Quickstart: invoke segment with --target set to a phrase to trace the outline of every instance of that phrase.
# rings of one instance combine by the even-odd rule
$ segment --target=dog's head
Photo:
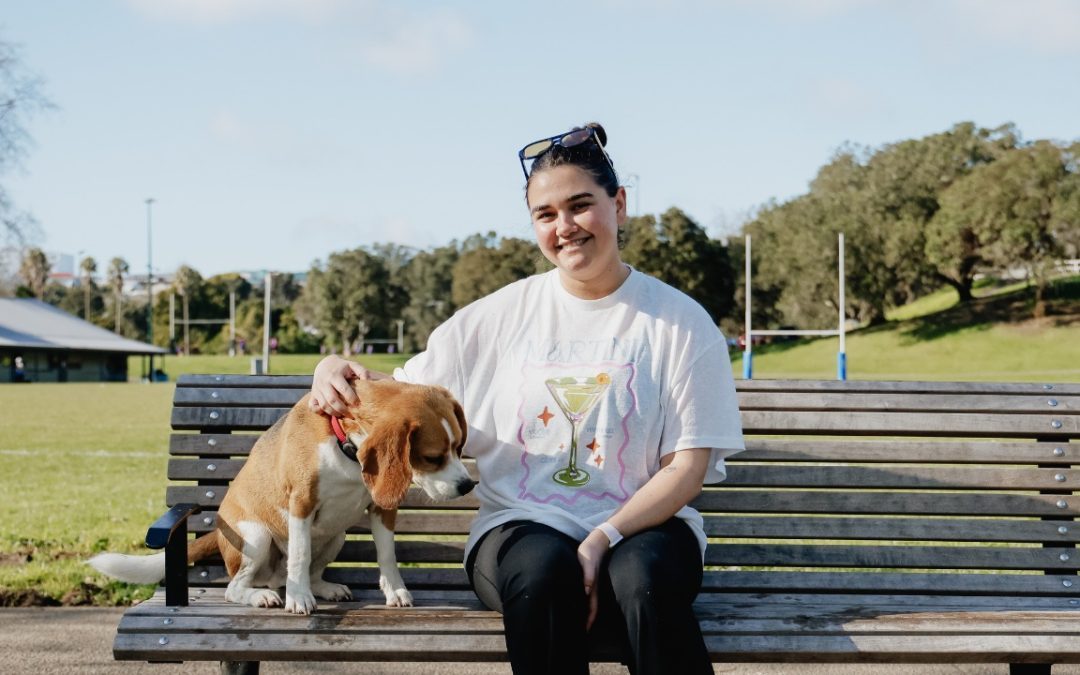
[[[467,427],[462,407],[445,388],[408,384],[389,380],[357,381],[356,388],[361,402],[354,412],[357,418],[364,421],[369,432],[358,451],[364,480],[375,504],[382,509],[395,509],[402,500],[414,480],[432,499],[443,500],[462,496],[472,490],[475,484],[461,460],[461,453],[467,439]]]

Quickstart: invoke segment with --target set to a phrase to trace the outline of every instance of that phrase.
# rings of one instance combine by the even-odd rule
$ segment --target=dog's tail
[[[156,584],[165,577],[165,552],[153,555],[141,556],[112,553],[102,553],[87,561],[93,568],[106,575],[128,583],[145,584]],[[218,550],[217,532],[214,531],[200,537],[188,544],[187,558],[189,563],[196,562]]]

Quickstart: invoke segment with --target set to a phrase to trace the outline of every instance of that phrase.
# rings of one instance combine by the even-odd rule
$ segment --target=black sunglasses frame
[[[595,142],[614,174],[614,168],[613,163],[600,140],[599,135],[595,128],[588,127],[580,129],[576,129],[532,142],[528,144],[517,152],[526,181],[530,176],[530,172],[525,163],[529,160],[535,160],[557,146],[568,148],[576,147],[591,140]],[[528,149],[547,143],[542,149],[526,154]]]

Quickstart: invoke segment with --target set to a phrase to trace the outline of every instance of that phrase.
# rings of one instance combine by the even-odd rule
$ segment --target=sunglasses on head
[[[568,149],[578,146],[591,140],[595,142],[610,167],[614,171],[613,163],[603,147],[597,131],[591,127],[577,129],[533,142],[519,150],[518,155],[525,176],[528,181],[532,164],[541,156],[556,146],[560,146]],[[527,167],[526,162],[531,162]]]

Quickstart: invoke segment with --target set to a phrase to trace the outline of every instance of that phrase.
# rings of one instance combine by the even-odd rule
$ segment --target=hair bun
[[[588,122],[585,126],[586,128],[590,128],[595,130],[600,143],[602,147],[606,147],[607,141],[607,136],[606,132],[601,124],[597,122]]]

